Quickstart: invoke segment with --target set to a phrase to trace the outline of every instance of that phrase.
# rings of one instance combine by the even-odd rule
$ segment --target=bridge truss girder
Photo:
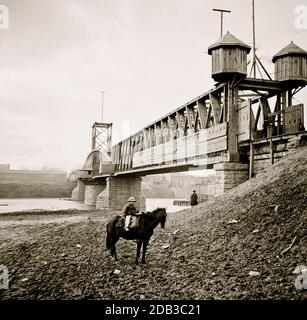
[[[191,137],[197,136],[197,142],[203,135],[209,152],[200,153],[200,147],[194,146],[198,150],[194,157],[205,158],[212,164],[222,156],[229,161],[239,161],[239,132],[244,131],[245,135],[241,136],[245,141],[257,138],[258,129],[265,126],[265,122],[273,117],[278,125],[278,134],[283,130],[285,109],[292,106],[292,97],[301,88],[296,86],[290,87],[283,87],[279,81],[246,78],[218,84],[211,90],[199,96],[147,126],[135,134],[115,145],[112,149],[112,161],[117,172],[129,171],[138,168],[180,163],[189,163],[188,144]],[[178,147],[184,139],[186,146],[186,154],[180,161],[171,156],[166,159],[167,149],[171,148],[178,157]],[[143,155],[146,159],[145,163],[140,163],[135,166],[135,155]],[[276,98],[274,109],[269,108],[269,100],[272,96]],[[243,116],[245,123],[240,118],[241,106],[245,106],[246,110]],[[158,153],[162,155],[159,160],[155,158]],[[253,111],[256,107],[255,116]],[[242,124],[245,129],[241,129]]]

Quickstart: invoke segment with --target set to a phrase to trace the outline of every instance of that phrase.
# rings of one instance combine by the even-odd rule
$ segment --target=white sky
[[[1,4],[7,6],[10,14],[9,29],[0,31],[0,163],[10,163],[12,169],[25,168],[36,169],[46,166],[70,170],[82,166],[90,147],[91,128],[92,122],[101,120],[101,90],[106,91],[104,102],[104,121],[113,122],[114,142],[126,137],[212,87],[211,72],[211,58],[207,53],[207,48],[220,37],[220,15],[212,11],[214,7],[232,10],[232,14],[225,14],[224,31],[229,31],[243,41],[252,44],[251,19],[251,1],[241,0],[145,0],[1,0]],[[307,29],[299,30],[295,28],[295,7],[302,4],[307,6],[307,0],[289,0],[275,1],[255,0],[258,54],[269,71],[273,72],[272,56],[292,40],[298,45],[307,50]],[[298,101],[307,103],[307,88],[296,96]]]

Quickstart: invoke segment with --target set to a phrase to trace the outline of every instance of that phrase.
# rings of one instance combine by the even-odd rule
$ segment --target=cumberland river
[[[51,210],[63,210],[72,209],[87,210],[88,208],[82,203],[78,201],[71,201],[67,199],[51,198],[26,198],[24,199],[0,199],[0,214],[3,213],[21,211]],[[153,210],[158,207],[163,207],[167,208],[167,212],[174,212],[182,210],[189,207],[183,206],[173,206],[173,199],[146,199],[146,210],[149,211]]]

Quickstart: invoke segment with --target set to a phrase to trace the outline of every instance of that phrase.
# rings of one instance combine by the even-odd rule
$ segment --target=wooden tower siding
[[[247,55],[250,51],[251,48],[243,42],[235,37],[231,34],[228,31],[221,39],[212,45],[208,48],[208,52],[212,57],[212,76],[215,81],[220,82],[226,82],[234,78],[236,75],[243,76],[243,77],[247,75]]]
[[[247,76],[247,55],[246,51],[239,48],[219,48],[212,51],[212,73],[213,77],[220,75],[224,73],[239,73]]]
[[[303,80],[307,81],[307,58],[302,56],[285,56],[287,57],[282,57],[277,60],[275,64],[275,80],[283,81],[294,80]]]
[[[290,81],[292,82],[297,82],[298,85],[307,85],[307,52],[301,48],[296,45],[292,40],[290,44],[289,44],[275,55],[272,60],[275,65],[275,80],[283,82],[286,84]]]

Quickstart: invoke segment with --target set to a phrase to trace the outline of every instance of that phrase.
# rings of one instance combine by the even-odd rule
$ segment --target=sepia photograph
[[[205,301],[307,301],[307,0],[301,0],[41,0],[0,0],[0,303],[19,300],[45,300],[101,301],[101,316],[139,317],[176,315],[189,317],[205,315]]]

